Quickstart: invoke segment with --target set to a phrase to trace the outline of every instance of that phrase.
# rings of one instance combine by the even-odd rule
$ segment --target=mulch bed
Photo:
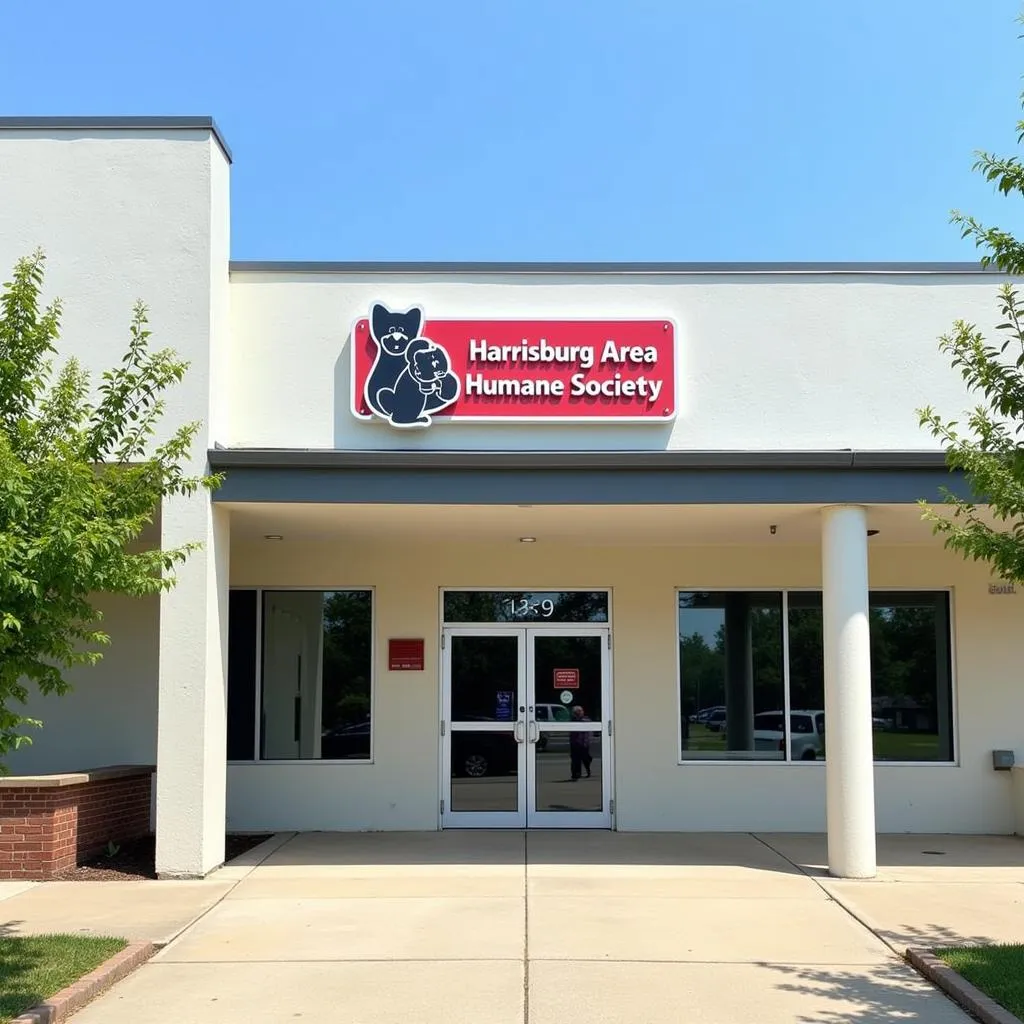
[[[116,852],[111,855],[104,851],[87,858],[77,867],[59,874],[54,880],[65,881],[132,881],[156,878],[155,867],[155,836],[147,836],[121,843]],[[226,845],[225,862],[229,861],[265,841],[271,834],[252,835],[226,835]]]

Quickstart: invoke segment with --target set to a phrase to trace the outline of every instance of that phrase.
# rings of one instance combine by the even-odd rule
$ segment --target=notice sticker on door
[[[496,696],[496,708],[495,721],[511,721],[513,717],[512,710],[514,692],[510,691],[497,691]]]
[[[556,668],[553,673],[554,679],[554,687],[557,689],[578,689],[580,685],[580,678],[579,669],[575,668]]]
[[[563,704],[568,704],[572,703],[573,699],[573,694],[568,690],[564,690],[560,695],[560,699]]]

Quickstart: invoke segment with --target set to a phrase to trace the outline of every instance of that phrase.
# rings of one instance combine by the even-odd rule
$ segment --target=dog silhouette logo
[[[364,390],[364,398],[371,411],[396,428],[423,428],[431,426],[432,414],[442,411],[457,401],[461,391],[461,380],[452,369],[450,356],[444,347],[423,334],[423,309],[413,307],[403,312],[393,311],[378,302],[371,309],[370,333],[377,350]]]

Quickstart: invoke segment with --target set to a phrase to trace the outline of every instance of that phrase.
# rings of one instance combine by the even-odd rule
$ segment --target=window
[[[569,708],[559,704],[538,704],[535,708],[535,716],[538,721],[549,722],[553,721],[558,722],[571,721],[571,714]]]
[[[952,703],[949,595],[943,592],[876,592],[870,598],[873,734],[875,761],[952,761],[954,757],[952,730]]]
[[[782,760],[786,756],[776,731],[759,729],[757,720],[765,713],[782,716],[784,707],[782,623],[782,595],[778,593],[725,592],[679,593],[678,598],[680,692],[681,696],[682,751],[685,759]]]
[[[231,760],[253,760],[258,730],[258,760],[369,760],[371,752],[372,594],[368,591],[267,591],[232,591],[229,644],[228,755]],[[257,604],[262,609],[259,679],[255,667]]]
[[[232,590],[229,594],[229,635],[227,713],[227,759],[232,760],[253,760],[255,747],[257,664],[257,592],[253,590]]]
[[[443,599],[444,621],[448,623],[518,623],[522,622],[573,623],[604,623],[609,621],[609,597],[607,591],[567,591],[545,592],[497,591],[445,591]]]
[[[683,759],[755,759],[824,760],[827,748],[824,706],[824,658],[821,592],[792,591],[775,593],[726,592],[713,594],[679,593],[679,661]],[[874,591],[869,594],[874,752],[876,762],[945,762],[954,761],[949,598],[946,592]],[[730,647],[728,606],[750,607],[749,663],[740,612],[733,610],[733,646],[744,670],[730,676],[725,664]],[[784,607],[788,637],[788,671],[782,671],[782,642],[772,625],[772,609]],[[784,692],[788,688],[790,710],[788,740],[784,730]],[[752,682],[753,704],[745,697]],[[752,714],[752,737],[745,731]]]

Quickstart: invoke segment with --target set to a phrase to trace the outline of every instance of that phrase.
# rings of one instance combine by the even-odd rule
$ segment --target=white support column
[[[156,791],[156,867],[159,878],[202,877],[223,863],[226,808],[226,689],[230,526],[229,513],[211,503],[204,493],[187,500],[174,502],[164,510],[163,543],[168,547],[196,540],[203,541],[203,550],[195,552],[177,574],[179,584],[161,597],[161,612]]]
[[[865,509],[858,506],[836,506],[822,509],[822,553],[825,709],[827,734],[826,763],[828,862],[830,874],[840,877],[867,878],[876,875],[876,859],[868,590],[867,526]]]

